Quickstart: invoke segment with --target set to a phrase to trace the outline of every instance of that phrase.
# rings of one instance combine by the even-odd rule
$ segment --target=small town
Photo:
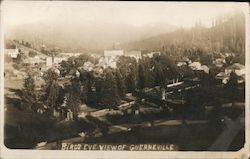
[[[203,27],[199,22],[192,28],[188,30],[182,29],[167,33],[162,39],[157,41],[157,37],[136,42],[123,44],[119,42],[113,42],[108,48],[95,50],[65,49],[56,45],[51,45],[45,41],[39,42],[16,38],[5,39],[4,60],[4,105],[5,121],[4,130],[5,134],[4,139],[5,146],[12,149],[53,149],[58,150],[62,149],[62,145],[73,144],[94,144],[98,143],[111,144],[171,144],[175,150],[216,151],[238,151],[244,146],[245,136],[245,46],[244,16],[240,13],[236,13],[216,20],[210,28]]]

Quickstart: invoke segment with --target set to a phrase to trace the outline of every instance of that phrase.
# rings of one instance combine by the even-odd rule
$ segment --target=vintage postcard
[[[4,159],[13,158],[142,158],[233,158],[245,159],[249,158],[249,66],[250,62],[249,51],[249,4],[242,2],[176,2],[96,1],[29,1],[1,1],[1,99],[1,142],[0,157]]]

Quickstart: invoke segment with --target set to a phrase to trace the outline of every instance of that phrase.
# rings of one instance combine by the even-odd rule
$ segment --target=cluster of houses
[[[239,63],[235,63],[225,68],[224,72],[221,72],[217,74],[215,78],[219,80],[224,84],[228,84],[227,83],[229,80],[231,72],[234,72],[238,77],[237,83],[238,82],[240,84],[245,82],[245,66]]]
[[[152,58],[156,54],[160,55],[160,52],[152,52],[142,55],[141,51],[136,50],[132,51],[116,50],[104,50],[103,55],[99,55],[91,54],[91,56],[98,56],[98,63],[94,64],[89,61],[85,62],[84,65],[77,69],[81,70],[82,69],[86,71],[94,71],[96,76],[102,76],[104,69],[108,67],[115,68],[118,60],[120,56],[124,56],[131,57],[135,58],[137,61],[143,57],[147,57]],[[76,57],[82,54],[80,53],[61,53],[55,56],[50,56],[40,53],[33,57],[27,56],[22,63],[29,64],[30,67],[40,65],[31,69],[37,72],[36,77],[40,77],[43,76],[43,72],[49,68],[53,68],[56,73],[60,74],[58,67],[61,62],[67,60],[74,55]],[[221,80],[222,83],[225,84],[228,82],[231,72],[235,72],[235,73],[239,78],[237,83],[243,83],[245,80],[245,66],[239,63],[235,63],[230,66],[226,67],[223,72],[218,73],[215,78]],[[209,74],[210,69],[207,65],[203,65],[198,61],[192,61],[186,57],[185,60],[180,61],[176,62],[178,67],[185,65],[189,66],[192,70],[199,71],[203,71],[207,74]],[[175,91],[171,89],[179,90],[182,85],[185,89],[189,87],[184,85],[183,81],[173,81],[173,83],[168,85],[166,90],[162,93],[161,98],[163,100],[167,100],[169,95]],[[71,120],[73,117],[71,110],[54,110],[53,115],[57,117],[63,113],[65,117],[66,115],[67,120]],[[6,49],[5,54],[13,59],[17,58],[20,53],[20,49],[16,48],[14,49]],[[225,65],[225,58],[221,58],[213,59],[213,63],[216,67],[221,68]],[[119,107],[123,108],[130,106],[135,102],[134,101],[126,102]],[[74,72],[75,76],[79,76],[80,74],[78,70]],[[15,74],[18,74],[18,71],[21,72],[20,70],[14,70]],[[43,113],[42,110],[39,110],[39,113]]]
[[[69,59],[67,58],[74,56],[76,57],[82,54],[80,53],[60,53],[56,55],[52,56],[46,55],[38,52],[36,53],[38,54],[33,57],[28,56],[28,54],[29,50],[25,50],[23,51],[27,54],[24,59],[22,63],[33,66],[36,65],[40,65],[43,67],[50,68],[54,66],[58,66],[62,61],[65,61]],[[137,61],[142,58],[142,52],[137,50],[127,51],[117,49],[113,50],[104,50],[103,55],[90,54],[93,56],[98,57],[98,62],[97,66],[100,66],[104,68],[104,69],[108,67],[115,68],[116,68],[116,63],[120,55],[121,56],[125,56],[134,57]],[[20,53],[20,49],[16,48],[14,49],[7,49],[5,50],[5,54],[9,57],[13,59],[17,58]],[[155,54],[160,54],[160,52],[153,52],[143,55],[144,56],[152,57],[154,53]]]
[[[154,54],[162,54],[159,52],[152,52],[142,55],[141,51],[136,50],[128,51],[121,50],[104,50],[103,55],[98,55],[98,59],[98,64],[95,65],[90,62],[85,62],[81,69],[88,71],[92,71],[94,68],[97,74],[101,74],[106,67],[116,68],[117,61],[120,56],[125,56],[134,57],[137,61],[145,56],[152,58]],[[55,56],[50,56],[40,53],[33,57],[26,56],[22,63],[32,66],[40,65],[40,71],[45,70],[52,67],[58,67],[61,62],[68,60],[68,58],[73,56],[78,57],[82,53],[61,53]],[[216,75],[216,79],[221,80],[222,84],[226,84],[229,79],[230,74],[233,70],[239,78],[238,82],[243,84],[245,77],[245,66],[239,63],[235,63],[230,66],[226,67],[224,71],[220,72]],[[192,61],[186,57],[185,60],[180,61],[176,62],[178,67],[185,65],[189,66],[192,70],[199,71],[203,71],[208,74],[210,69],[207,65],[203,65],[198,61]],[[226,64],[225,58],[229,56],[233,56],[234,54],[227,53],[219,58],[213,59],[213,63],[217,68],[221,68]],[[20,53],[20,49],[17,48],[13,49],[6,49],[5,54],[9,57],[13,59],[17,58]],[[97,55],[91,53],[91,56],[97,56]]]
[[[226,84],[228,82],[230,75],[231,72],[235,72],[235,73],[238,77],[238,83],[244,83],[245,81],[245,66],[239,63],[234,63],[224,68],[223,66],[225,66],[226,62],[225,58],[229,56],[234,56],[234,54],[230,53],[226,53],[225,55],[221,55],[221,57],[219,58],[214,58],[212,62],[214,66],[223,71],[220,72],[216,74],[215,79],[219,80],[222,84]],[[210,69],[209,66],[205,65],[203,65],[198,61],[191,61],[190,59],[186,58],[184,60],[180,61],[177,62],[177,66],[180,67],[184,65],[185,65],[189,66],[192,70],[197,71],[202,71],[207,74],[209,74]]]

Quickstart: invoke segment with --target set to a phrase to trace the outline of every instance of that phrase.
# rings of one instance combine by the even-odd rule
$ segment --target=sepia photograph
[[[233,158],[249,158],[249,92],[247,82],[249,71],[249,4],[242,2],[168,2],[160,1],[156,2],[100,1],[15,1],[1,2],[1,120],[2,138],[1,153],[3,158],[10,158],[16,152],[30,154],[34,150],[38,153],[55,152],[59,154],[69,150],[71,154],[78,153],[95,153],[95,157],[104,158],[100,152],[109,152],[107,156],[114,157],[111,153],[135,156],[137,151],[142,155],[150,154],[156,158],[158,153],[164,153],[161,158],[171,152],[181,153],[190,152],[202,152],[220,154],[229,152],[237,155]],[[221,159],[227,156],[219,155]]]

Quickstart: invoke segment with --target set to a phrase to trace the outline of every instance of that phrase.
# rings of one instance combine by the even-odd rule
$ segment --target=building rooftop
[[[244,69],[245,69],[245,66],[239,63],[235,63],[232,65],[227,67],[227,69],[239,70]]]
[[[122,50],[104,50],[104,56],[120,56],[124,55],[124,51]]]

